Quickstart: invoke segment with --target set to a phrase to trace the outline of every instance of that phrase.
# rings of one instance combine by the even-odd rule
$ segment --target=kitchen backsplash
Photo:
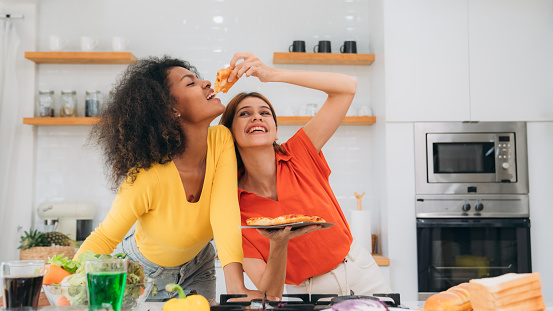
[[[115,194],[108,189],[100,152],[88,139],[90,127],[86,126],[72,127],[56,126],[54,127],[40,127],[37,134],[36,176],[35,193],[37,206],[43,202],[68,201],[86,201],[93,202],[97,208],[97,212],[94,223],[95,226],[103,219],[109,210]],[[344,211],[345,215],[349,217],[348,209],[356,209],[356,200],[352,192],[367,193],[363,198],[363,206],[376,214],[372,218],[374,223],[379,212],[377,207],[378,199],[370,189],[374,189],[370,155],[371,146],[370,127],[366,126],[349,126],[342,126],[325,146],[323,152],[332,170],[330,180],[336,196]],[[292,126],[284,125],[279,127],[279,137],[282,143],[298,130],[300,126]],[[378,225],[375,223],[372,228]]]
[[[50,0],[38,2],[38,51],[49,51],[49,36],[56,35],[67,39],[66,51],[80,51],[80,36],[92,36],[100,42],[94,51],[111,52],[111,37],[118,36],[129,39],[128,50],[138,57],[169,55],[187,60],[197,67],[203,77],[213,81],[217,70],[228,65],[234,52],[251,51],[269,66],[273,66],[272,61],[273,52],[286,52],[294,40],[305,40],[308,53],[321,40],[331,40],[333,53],[339,53],[340,46],[347,40],[356,40],[358,53],[371,54],[369,31],[369,0],[327,0],[322,7],[320,0],[283,1],[213,0],[200,3],[189,1],[163,1],[159,2],[122,0],[70,1]],[[37,127],[36,146],[35,205],[48,201],[66,201],[81,200],[93,202],[98,208],[95,225],[105,216],[115,195],[107,187],[99,151],[86,143],[90,126],[74,127]],[[332,170],[331,183],[347,217],[347,209],[355,209],[356,201],[353,192],[366,192],[363,205],[375,211],[374,223],[378,217],[378,194],[374,192],[371,162],[371,126],[346,125],[341,127],[323,149]],[[78,116],[84,116],[84,99],[86,90],[100,90],[105,97],[126,65],[66,65],[38,64],[36,92],[43,89],[53,89],[58,102],[61,89],[77,90]],[[256,78],[242,78],[230,92],[219,96],[225,104],[239,91],[258,91],[267,96],[275,106],[278,115],[301,114],[307,103],[322,104],[326,96],[319,92],[289,85],[260,83]],[[280,68],[340,72],[356,77],[358,84],[358,91],[353,104],[356,111],[362,107],[371,108],[370,66],[298,65],[275,65]],[[279,129],[279,138],[284,141],[296,132],[299,126],[281,125]],[[373,231],[378,230],[378,224],[373,224]]]

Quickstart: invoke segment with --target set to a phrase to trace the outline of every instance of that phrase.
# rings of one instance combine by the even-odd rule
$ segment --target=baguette
[[[424,311],[468,311],[472,310],[468,288],[468,283],[462,283],[461,285],[454,286],[443,292],[430,296],[426,301],[424,307]]]

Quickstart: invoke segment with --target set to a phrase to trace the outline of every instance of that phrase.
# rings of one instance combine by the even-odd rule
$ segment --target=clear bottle
[[[100,91],[92,90],[88,90],[90,91],[86,91],[85,104],[85,116],[88,117],[95,117],[99,116],[100,108],[100,96],[101,92]]]
[[[72,90],[62,90],[61,93],[60,112],[60,116],[63,117],[76,117],[77,115],[77,102],[76,91]]]
[[[54,91],[52,90],[39,90],[39,100],[38,105],[39,113],[40,117],[54,117]]]

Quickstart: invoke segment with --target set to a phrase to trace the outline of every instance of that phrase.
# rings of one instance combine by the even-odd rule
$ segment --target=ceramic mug
[[[305,43],[305,41],[297,40],[295,41],[293,41],[293,43],[289,48],[289,52],[306,52]]]
[[[357,53],[356,41],[346,41],[343,43],[345,44],[340,47],[340,52],[343,53],[349,53],[353,54]]]
[[[323,40],[318,42],[318,44],[314,46],[313,51],[316,53],[331,53],[331,41]]]
[[[50,51],[54,51],[58,52],[63,50],[65,48],[67,41],[63,38],[61,36],[55,35],[51,35],[49,39],[49,47]]]
[[[81,39],[81,50],[84,52],[93,52],[96,47],[98,43],[97,39],[94,38],[89,36],[82,36]]]
[[[128,39],[122,37],[114,36],[112,39],[112,50],[115,52],[123,52],[127,50],[128,43],[129,43]]]

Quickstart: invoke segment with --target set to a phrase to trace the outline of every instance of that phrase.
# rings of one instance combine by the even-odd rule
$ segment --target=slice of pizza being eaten
[[[228,78],[232,71],[230,68],[226,68],[218,71],[217,74],[216,80],[214,84],[214,89],[215,93],[224,92],[222,93],[227,93],[230,88],[238,81],[238,78],[235,78],[232,82],[228,82]]]

